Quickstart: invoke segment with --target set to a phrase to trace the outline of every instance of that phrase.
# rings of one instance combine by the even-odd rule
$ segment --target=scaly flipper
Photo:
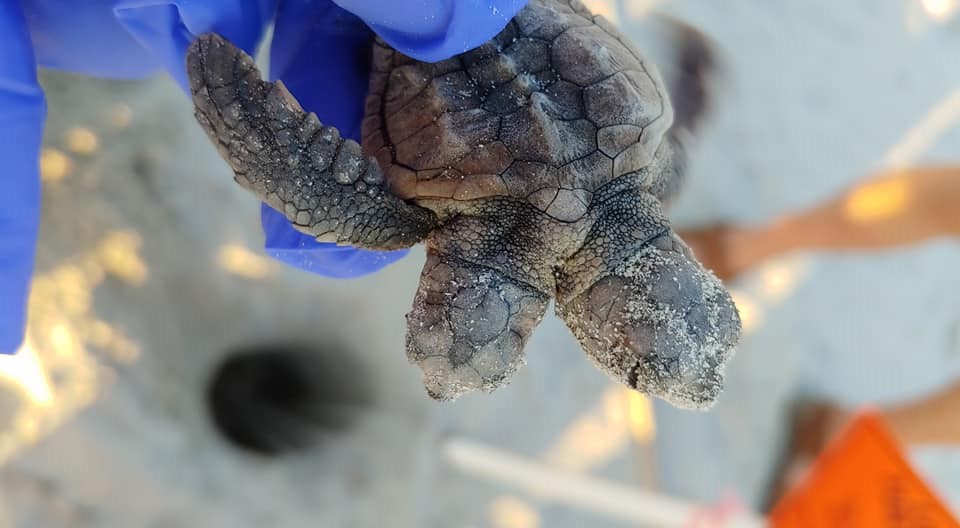
[[[374,249],[394,249],[408,247],[421,241],[435,225],[435,215],[426,209],[405,202],[391,193],[376,159],[363,157],[360,146],[353,140],[343,140],[336,128],[323,126],[315,114],[305,112],[281,82],[266,83],[250,57],[218,35],[205,33],[192,43],[187,52],[187,68],[197,119],[235,173],[236,181],[289,219],[298,230],[316,237],[319,241],[340,243]]]
[[[593,361],[613,378],[644,393],[660,397],[678,407],[707,408],[716,400],[722,387],[724,365],[731,356],[740,334],[740,320],[732,300],[719,281],[695,260],[689,250],[670,229],[656,198],[639,187],[645,175],[640,174],[622,178],[599,192],[596,202],[601,214],[582,248],[567,261],[559,277],[556,309]]]
[[[523,350],[529,337],[544,315],[550,297],[531,286],[495,270],[428,248],[428,256],[411,312],[407,316],[408,331],[407,346],[408,358],[419,365],[424,374],[424,383],[430,396],[438,400],[451,400],[464,393],[480,389],[490,391],[507,382],[511,375],[524,363]]]

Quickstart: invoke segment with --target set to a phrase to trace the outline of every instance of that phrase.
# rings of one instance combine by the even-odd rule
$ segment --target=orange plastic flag
[[[785,496],[770,515],[770,525],[775,528],[884,528],[888,527],[909,528],[960,528],[959,524],[931,490],[912,469],[880,417],[873,413],[863,413],[822,453],[805,482]]]

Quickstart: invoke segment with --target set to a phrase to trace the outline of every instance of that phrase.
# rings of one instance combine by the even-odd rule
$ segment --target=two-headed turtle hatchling
[[[676,187],[685,164],[678,132],[692,122],[694,112],[679,108],[676,118],[661,76],[614,27],[573,0],[532,0],[493,40],[451,59],[429,64],[406,57],[379,40],[375,42],[361,144],[341,138],[336,128],[323,126],[315,114],[305,112],[281,82],[266,83],[249,56],[217,35],[203,35],[188,49],[187,66],[198,120],[236,174],[236,181],[288,218],[298,230],[324,241],[386,251],[426,243],[427,260],[408,320],[407,355],[423,370],[426,389],[433,398],[447,401],[474,389],[490,391],[505,383],[523,362],[523,348],[553,297],[558,312],[594,363],[619,382],[682,407],[709,407],[722,389],[723,367],[740,335],[740,320],[730,296],[671,229],[661,203]],[[678,90],[691,93],[690,109],[698,109],[696,81]],[[694,37],[691,58],[701,52]]]

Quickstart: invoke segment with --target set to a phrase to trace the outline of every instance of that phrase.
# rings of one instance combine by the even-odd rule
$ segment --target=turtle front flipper
[[[376,159],[364,157],[356,141],[343,139],[336,128],[323,126],[315,114],[305,112],[281,82],[264,82],[252,59],[245,53],[218,35],[205,33],[192,43],[187,52],[187,68],[197,119],[235,173],[235,180],[273,208],[285,214],[295,228],[324,242],[336,242],[374,249],[396,249],[410,246],[422,240],[435,225],[435,215],[426,209],[405,202],[391,193]]]
[[[707,408],[716,400],[722,388],[724,368],[740,336],[740,321],[735,305],[717,278],[700,265],[689,250],[670,229],[654,196],[630,182],[631,177],[625,177],[598,195],[599,216],[582,248],[565,263],[558,282],[557,311],[594,362],[612,377],[621,383],[684,408]]]
[[[530,285],[507,276],[501,272],[428,248],[428,256],[411,312],[407,316],[407,357],[422,368],[427,393],[436,400],[452,400],[464,393],[476,390],[491,391],[504,384],[524,362],[523,349],[529,337],[544,315],[550,297]]]

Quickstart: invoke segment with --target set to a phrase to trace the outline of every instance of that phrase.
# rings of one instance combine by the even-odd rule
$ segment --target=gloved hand
[[[32,269],[39,214],[39,185],[37,157],[45,114],[44,98],[35,78],[37,65],[109,78],[140,78],[165,68],[187,92],[184,52],[195,35],[213,30],[251,53],[268,23],[277,16],[271,53],[271,77],[281,78],[306,109],[317,113],[323,123],[339,127],[343,136],[357,139],[366,89],[370,27],[400,51],[421,60],[436,61],[475,47],[499,32],[527,0],[337,0],[338,5],[363,19],[367,25],[326,0],[28,0],[0,2],[0,156],[6,163],[0,191],[0,352],[13,352],[22,340],[27,290]],[[318,242],[295,231],[281,215],[263,206],[262,217],[267,253],[289,264],[331,277],[352,277],[372,273],[404,256],[405,252],[373,252]]]

